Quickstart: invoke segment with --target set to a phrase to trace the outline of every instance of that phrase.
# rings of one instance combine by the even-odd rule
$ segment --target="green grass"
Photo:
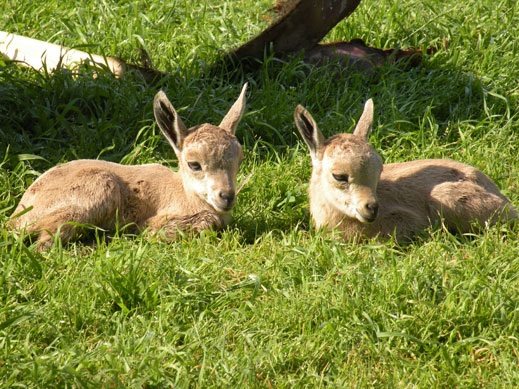
[[[283,63],[267,57],[258,72],[209,75],[208,68],[224,53],[265,28],[271,1],[91,1],[77,2],[0,0],[0,29],[138,62],[140,47],[148,51],[156,67],[171,74],[158,85],[149,85],[136,74],[117,80],[102,72],[95,80],[90,70],[43,75],[0,61],[0,387],[188,387],[316,387],[519,387],[519,232],[517,227],[495,226],[474,237],[453,236],[439,228],[407,246],[372,241],[361,245],[345,243],[311,228],[306,193],[311,161],[293,126],[292,112],[298,102],[308,106],[326,135],[351,130],[366,98],[374,97],[377,121],[371,139],[387,162],[446,157],[476,165],[493,178],[515,205],[519,207],[519,5],[514,1],[363,1],[356,12],[331,32],[326,40],[346,40],[357,37],[377,47],[438,47],[437,53],[426,55],[422,67],[407,71],[389,65],[368,76],[334,67],[314,69],[294,61]],[[250,83],[248,111],[237,132],[247,151],[239,179],[251,178],[240,193],[232,225],[220,234],[210,232],[169,244],[117,232],[111,239],[58,245],[41,255],[8,232],[4,225],[27,186],[42,172],[60,162],[81,158],[99,158],[126,163],[160,162],[175,167],[174,156],[153,122],[151,102],[157,88],[163,88],[188,125],[219,121],[237,95],[244,80]]]

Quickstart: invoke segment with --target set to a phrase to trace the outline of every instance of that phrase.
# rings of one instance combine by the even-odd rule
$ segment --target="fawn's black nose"
[[[235,198],[235,192],[232,190],[228,190],[230,191],[221,191],[219,192],[219,196],[223,201],[228,209],[233,205]]]
[[[365,218],[370,222],[374,221],[376,219],[378,212],[379,206],[377,202],[373,201],[374,202],[369,202],[365,204],[365,209],[366,213]]]

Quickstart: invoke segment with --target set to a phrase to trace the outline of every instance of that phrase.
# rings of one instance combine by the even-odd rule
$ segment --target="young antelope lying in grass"
[[[397,240],[408,240],[431,225],[441,220],[449,230],[458,231],[462,233],[472,231],[474,227],[496,222],[517,220],[518,214],[510,202],[499,190],[492,180],[474,167],[451,160],[441,159],[418,160],[400,163],[383,164],[381,158],[368,142],[373,119],[373,103],[371,99],[366,102],[362,116],[352,134],[342,133],[325,140],[311,114],[299,104],[294,113],[295,123],[309,149],[313,167],[309,190],[311,215],[317,228],[339,229],[346,240],[394,235]]]
[[[179,161],[178,173],[160,164],[126,165],[97,160],[77,160],[53,167],[42,175],[28,188],[10,219],[10,227],[16,230],[26,229],[29,234],[37,235],[37,248],[41,250],[50,247],[53,235],[59,235],[63,243],[77,236],[77,223],[94,225],[110,231],[118,225],[133,224],[140,229],[147,229],[152,232],[162,231],[167,239],[174,239],[179,231],[199,231],[212,228],[221,228],[229,222],[231,210],[235,202],[237,173],[243,157],[241,146],[234,134],[245,109],[247,84],[245,84],[239,97],[218,126],[203,124],[187,129],[165,94],[161,90],[156,94],[153,105],[155,118],[161,131],[172,147]]]

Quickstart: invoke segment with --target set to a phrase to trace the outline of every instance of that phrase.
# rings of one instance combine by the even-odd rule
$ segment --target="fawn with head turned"
[[[407,241],[430,226],[442,221],[449,230],[465,233],[497,221],[514,221],[518,219],[517,211],[489,177],[474,167],[451,160],[443,159],[418,160],[400,163],[383,164],[381,157],[368,142],[373,120],[373,103],[370,98],[365,104],[364,110],[352,134],[344,133],[325,139],[311,115],[304,107],[298,105],[294,113],[295,124],[309,149],[312,162],[312,173],[309,188],[310,213],[316,228],[338,229],[346,240],[364,238],[393,236],[398,241]]]
[[[203,124],[187,129],[165,94],[161,90],[156,94],[153,105],[154,115],[160,130],[172,147],[178,159],[178,173],[160,164],[125,165],[99,160],[77,160],[56,166],[45,172],[27,189],[8,223],[13,230],[24,230],[31,235],[37,235],[36,248],[42,250],[51,246],[53,235],[59,235],[64,244],[78,235],[78,224],[87,224],[110,230],[119,225],[133,224],[140,230],[145,229],[153,233],[161,231],[165,239],[174,239],[180,231],[198,232],[207,229],[224,227],[230,221],[230,213],[236,199],[236,180],[239,166],[243,158],[241,145],[235,136],[235,132],[245,109],[247,84],[244,84],[240,95],[218,126]]]

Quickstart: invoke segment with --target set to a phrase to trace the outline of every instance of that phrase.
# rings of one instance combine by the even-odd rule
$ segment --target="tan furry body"
[[[123,226],[130,223],[141,229],[147,228],[156,231],[167,226],[166,219],[183,218],[200,213],[202,217],[199,224],[194,219],[192,229],[199,230],[212,227],[204,223],[203,212],[214,213],[214,224],[224,227],[230,216],[217,214],[208,204],[195,196],[186,196],[180,175],[159,164],[139,165],[122,165],[105,161],[91,160],[78,160],[57,166],[44,173],[28,188],[13,215],[17,215],[28,208],[33,208],[12,221],[11,226],[17,229],[27,227],[27,232],[50,231],[48,238],[60,228],[63,241],[72,238],[73,226],[63,226],[65,221],[73,221],[78,223],[94,225],[104,229],[113,230],[117,224]],[[174,235],[176,228],[174,227],[169,233]]]
[[[425,229],[442,221],[450,231],[471,232],[475,222],[481,226],[488,222],[492,224],[500,217],[506,220],[517,218],[517,214],[508,200],[488,177],[474,167],[451,160],[436,160],[432,159],[390,164],[384,165],[376,193],[380,205],[377,218],[371,223],[363,223],[342,213],[331,204],[323,200],[318,185],[310,185],[310,206],[315,225],[319,228],[336,228],[340,230],[347,241],[359,237],[374,237],[378,235],[387,236],[394,234],[396,239],[401,241],[409,239]]]
[[[163,92],[158,93],[154,102],[155,115],[160,129],[173,148],[179,160],[179,171],[175,172],[161,164],[126,165],[96,160],[77,160],[53,167],[42,175],[26,190],[8,225],[15,230],[25,229],[29,234],[38,234],[37,249],[44,249],[49,247],[55,234],[59,234],[63,242],[73,239],[77,232],[77,223],[91,225],[109,230],[130,224],[139,230],[146,229],[152,232],[161,232],[166,239],[174,239],[179,231],[199,231],[211,228],[222,228],[229,222],[231,209],[234,204],[236,180],[239,166],[243,157],[240,145],[234,134],[245,107],[245,85],[240,96],[219,126],[205,124],[187,129]]]
[[[455,161],[444,159],[417,160],[403,163],[382,164],[381,158],[367,141],[371,128],[373,109],[372,102],[368,101],[363,114],[353,134],[339,134],[325,140],[312,117],[303,107],[298,106],[295,113],[296,125],[310,149],[313,167],[309,190],[311,215],[316,227],[340,230],[346,240],[379,236],[386,237],[393,235],[400,241],[410,239],[430,226],[441,222],[450,230],[464,233],[498,221],[506,222],[519,219],[517,211],[489,177],[474,167]]]

